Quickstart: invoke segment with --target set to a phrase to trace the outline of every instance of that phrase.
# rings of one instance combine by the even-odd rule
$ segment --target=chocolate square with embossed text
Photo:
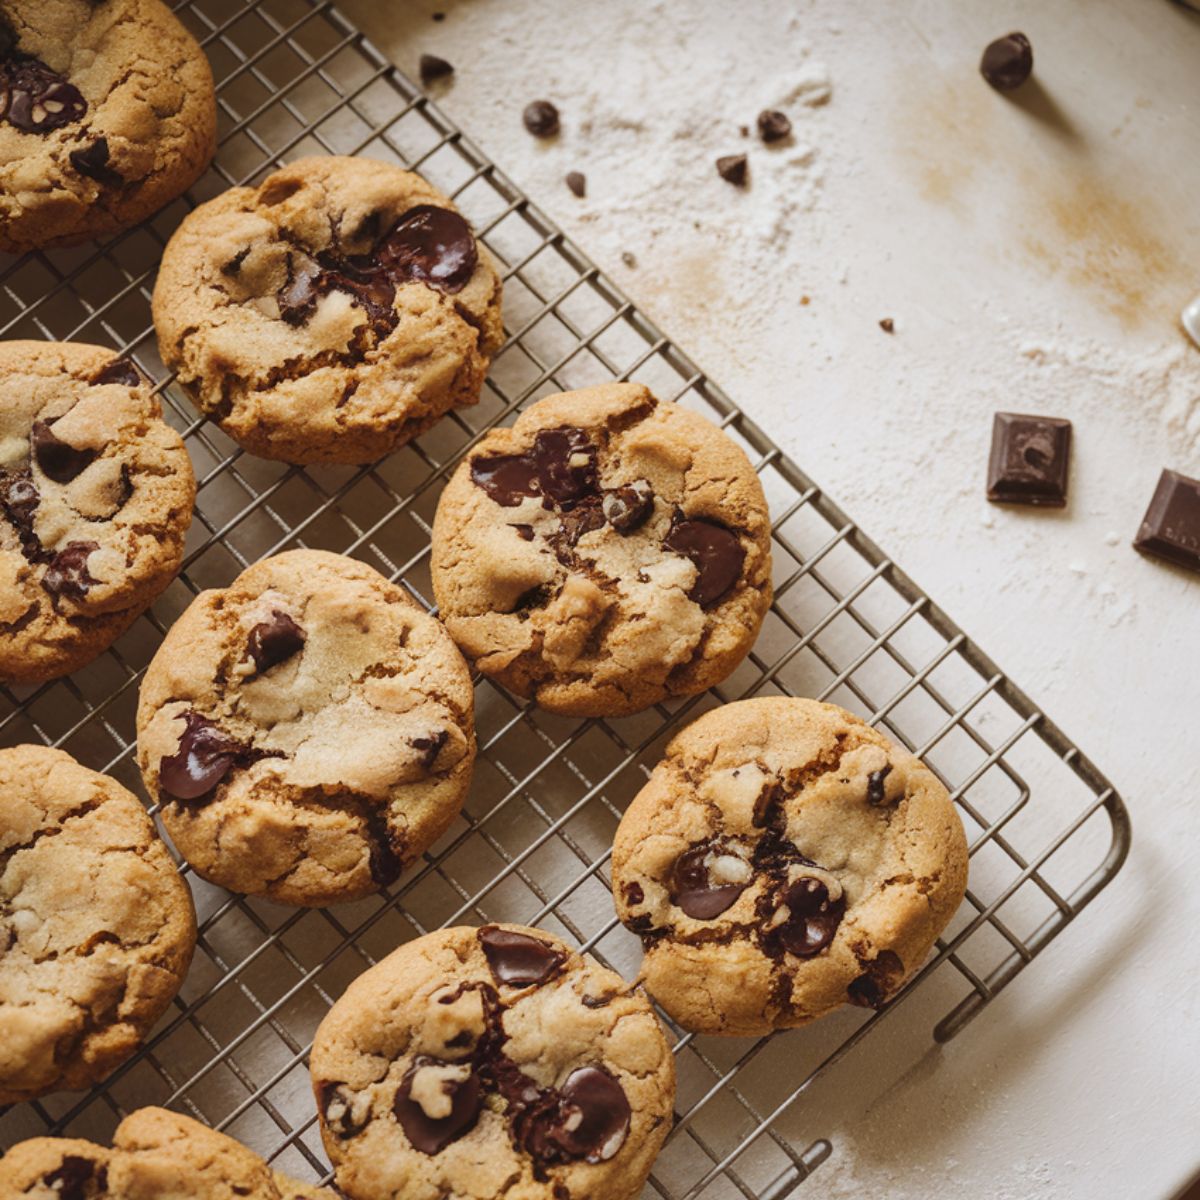
[[[1200,573],[1200,481],[1165,468],[1134,541],[1135,548],[1142,552],[1163,558]]]
[[[1062,508],[1066,503],[1072,426],[1068,420],[1049,417],[1008,413],[995,413],[986,495],[990,501]]]

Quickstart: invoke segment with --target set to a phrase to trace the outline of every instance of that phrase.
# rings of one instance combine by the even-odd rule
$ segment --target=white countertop
[[[898,1075],[868,1039],[839,1069],[825,1127],[836,1149],[806,1190],[827,1197],[1169,1197],[1200,1165],[1200,576],[1139,557],[1129,545],[1163,466],[1200,476],[1200,355],[1179,330],[1178,312],[1200,289],[1200,21],[1165,0],[795,0],[605,0],[601,3],[530,0],[342,0],[344,9],[407,71],[425,50],[455,64],[454,82],[435,91],[439,102],[1014,678],[1111,777],[1133,811],[1135,848],[1121,876],[1067,933],[955,1041]],[[992,414],[997,408],[1071,418],[1075,434],[1070,507],[1059,513],[988,506],[982,492]],[[975,71],[984,44],[1015,28],[1031,36],[1040,86],[1015,102],[990,91]],[[774,150],[737,132],[767,105],[787,108],[795,124],[793,142]],[[563,136],[540,144],[521,128],[521,107],[542,96],[560,105]],[[752,185],[741,193],[715,176],[714,158],[748,150]],[[588,197],[576,200],[561,181],[574,168],[588,175]]]

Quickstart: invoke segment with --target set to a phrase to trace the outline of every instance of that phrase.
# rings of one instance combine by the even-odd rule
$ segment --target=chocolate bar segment
[[[986,495],[990,501],[1062,508],[1066,503],[1072,425],[1065,419],[1008,413],[995,413]]]
[[[1163,558],[1194,571],[1200,572],[1200,481],[1165,468],[1133,544],[1138,551]]]

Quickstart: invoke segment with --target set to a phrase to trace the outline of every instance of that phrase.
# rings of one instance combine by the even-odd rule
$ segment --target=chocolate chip
[[[446,60],[434,55],[422,53],[419,60],[419,73],[422,84],[427,87],[437,80],[446,78],[454,73],[454,66]]]
[[[532,541],[534,537],[534,531],[532,525],[521,523],[517,523],[510,526],[516,531],[519,537],[528,542]]]
[[[393,1111],[409,1141],[416,1150],[430,1156],[437,1154],[447,1146],[470,1131],[475,1126],[483,1106],[481,1080],[473,1069],[464,1079],[448,1078],[441,1081],[440,1090],[450,1101],[449,1113],[443,1118],[430,1118],[419,1102],[411,1097],[416,1077],[420,1071],[457,1066],[437,1059],[421,1056],[416,1058],[404,1077],[394,1100]]]
[[[417,280],[451,293],[461,291],[473,276],[478,260],[476,240],[467,222],[456,212],[434,205],[419,205],[405,212],[375,250],[375,254],[385,271],[395,280]]]
[[[745,552],[737,536],[724,525],[700,518],[684,519],[677,512],[675,520],[664,541],[665,548],[688,557],[697,568],[697,577],[688,596],[703,608],[709,608],[716,604],[733,588],[740,578],[745,558]]]
[[[33,426],[31,436],[32,455],[43,474],[55,482],[62,484],[68,483],[82,473],[97,457],[98,452],[90,449],[77,449],[62,441],[54,435],[49,424],[44,421],[36,421]]]
[[[475,457],[471,462],[471,476],[474,483],[485,491],[494,502],[505,507],[516,507],[526,498],[540,495],[537,464],[527,454]]]
[[[359,1116],[354,1115],[354,1095],[345,1084],[328,1082],[321,1085],[319,1089],[321,1110],[326,1128],[337,1137],[344,1140],[354,1137],[366,1127],[369,1114],[369,1106],[364,1106]]]
[[[578,171],[571,171],[566,175],[565,180],[569,189],[576,197],[583,198],[586,194],[586,176],[582,173]]]
[[[544,1163],[580,1159],[593,1164],[611,1160],[625,1142],[630,1127],[631,1111],[627,1097],[617,1080],[604,1068],[589,1066],[576,1069],[567,1078],[558,1092],[557,1104],[545,1108],[536,1115],[525,1137],[526,1148]]]
[[[42,1177],[42,1182],[58,1200],[88,1200],[89,1196],[96,1196],[100,1194],[88,1186],[97,1181],[97,1164],[80,1156],[69,1155],[63,1157],[61,1166]]]
[[[524,612],[543,607],[549,602],[553,595],[551,587],[546,584],[539,584],[520,594],[514,602],[512,612]]]
[[[70,542],[60,551],[49,558],[47,569],[41,580],[42,587],[52,596],[66,596],[77,601],[82,600],[91,587],[99,582],[88,573],[87,562],[90,555],[99,548],[95,541]]]
[[[767,143],[773,143],[784,139],[792,132],[792,123],[785,113],[775,110],[764,110],[757,116],[757,126],[762,140]]]
[[[709,921],[729,909],[749,885],[750,873],[748,863],[745,882],[725,883],[711,879],[707,861],[710,855],[718,856],[730,853],[722,843],[709,841],[692,847],[677,858],[672,869],[671,900],[688,916],[696,920]]]
[[[120,385],[132,388],[141,387],[144,382],[143,377],[132,360],[123,356],[112,359],[89,380],[91,386]]]
[[[847,986],[847,995],[850,1002],[859,1006],[877,1008],[884,1002],[904,974],[903,962],[893,951],[884,949],[873,960],[863,963],[864,971]]]
[[[560,428],[540,430],[535,438],[533,453],[542,494],[565,507],[595,492],[598,485],[597,450],[584,430],[566,425]]]
[[[10,20],[0,11],[0,59],[7,59],[13,56],[17,49],[18,43],[18,36]]]
[[[567,959],[565,953],[531,936],[493,926],[480,928],[477,935],[492,974],[498,984],[519,987],[538,985],[546,982]]]
[[[197,800],[210,794],[235,767],[243,767],[268,756],[226,733],[213,722],[190,709],[184,716],[185,726],[175,754],[162,757],[159,766],[159,786],[168,796],[181,801]]]
[[[1172,470],[1163,470],[1133,544],[1141,552],[1159,557],[1194,571],[1200,571],[1200,479],[1190,478]]]
[[[766,933],[764,939],[801,958],[812,958],[832,942],[845,910],[844,896],[834,900],[830,898],[827,886],[822,880],[809,876],[802,876],[786,887],[778,898],[779,903],[788,906],[789,914],[786,920]]]
[[[623,892],[624,898],[627,904],[631,906],[637,906],[644,902],[645,897],[643,888],[638,882],[631,882],[624,885]]]
[[[716,160],[716,169],[721,178],[730,183],[740,187],[746,184],[748,173],[748,162],[746,154],[722,156]]]
[[[380,887],[389,887],[399,878],[403,867],[402,857],[397,851],[391,828],[383,812],[373,805],[366,811],[365,822],[369,846],[368,865],[372,880]]]
[[[886,804],[885,779],[892,770],[892,766],[889,764],[878,770],[868,774],[867,801],[869,805],[877,807]]]
[[[420,764],[425,770],[429,770],[433,765],[449,737],[448,730],[442,729],[425,736],[421,736],[409,739],[409,745],[420,753]]]
[[[274,609],[269,620],[255,625],[250,632],[247,644],[247,654],[254,662],[258,673],[263,673],[275,666],[288,660],[302,649],[306,641],[306,632],[285,612]]]
[[[287,262],[288,268],[287,280],[277,293],[276,297],[281,318],[290,325],[301,326],[311,318],[319,299],[330,288],[322,286],[322,269],[316,262],[306,256],[293,255],[289,254]]]
[[[879,321],[880,328],[885,332],[890,334],[894,332],[895,327],[893,318],[884,318]]]
[[[635,531],[647,522],[654,509],[654,493],[649,481],[640,478],[627,485],[623,485],[606,493],[603,499],[603,515],[608,522],[618,533],[627,534]]]
[[[33,529],[34,514],[40,502],[40,494],[27,469],[16,471],[0,472],[0,506],[17,531],[28,557],[40,547]]]
[[[235,277],[240,273],[242,266],[249,255],[251,251],[251,247],[244,247],[235,254],[235,256],[222,265],[220,269],[223,274],[230,277]]]
[[[987,485],[987,497],[991,501],[1061,508],[1066,504],[1071,436],[1071,422],[1062,419],[1006,413],[995,413]]]
[[[1033,57],[1031,44],[1026,34],[1014,32],[990,43],[984,51],[980,65],[981,74],[992,87],[1001,91],[1009,91],[1021,86],[1030,76],[1033,69]]]
[[[113,187],[121,187],[125,181],[118,171],[108,166],[110,151],[107,139],[101,136],[84,149],[71,151],[69,155],[69,160],[78,173],[104,186]]]
[[[80,120],[86,114],[88,106],[79,90],[37,58],[22,56],[10,58],[0,64],[0,112],[10,124],[22,132],[42,134],[50,132]]]
[[[582,995],[581,1001],[585,1008],[594,1010],[606,1007],[616,998],[617,993],[613,991],[607,991],[598,996]]]
[[[522,118],[525,128],[532,134],[540,138],[548,138],[558,133],[560,128],[560,115],[555,105],[546,100],[535,100],[528,104],[523,111]]]
[[[551,539],[558,543],[558,548],[568,549],[574,547],[583,535],[603,527],[605,523],[601,500],[598,496],[586,496],[574,507],[561,515],[557,537]]]

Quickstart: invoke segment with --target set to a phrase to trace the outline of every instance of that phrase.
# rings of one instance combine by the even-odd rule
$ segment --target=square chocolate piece
[[[1133,544],[1137,550],[1161,557],[1189,569],[1200,572],[1200,480],[1190,478],[1171,470],[1164,470]]]
[[[1062,508],[1066,504],[1071,432],[1071,423],[1066,420],[1048,417],[1007,413],[995,413],[986,496],[992,501]]]

